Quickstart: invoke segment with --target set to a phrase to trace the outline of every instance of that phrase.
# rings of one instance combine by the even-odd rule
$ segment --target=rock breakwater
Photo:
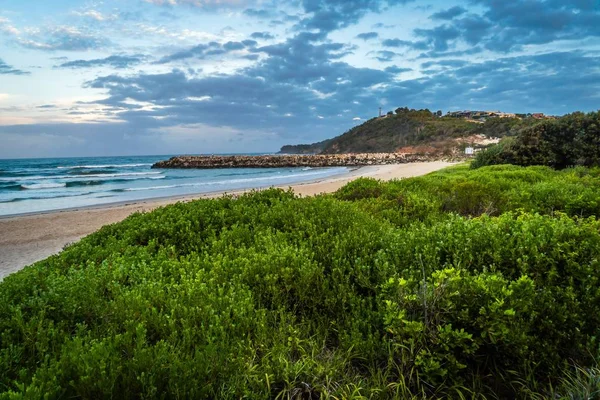
[[[270,168],[293,167],[344,167],[376,165],[400,164],[404,163],[432,161],[440,158],[423,155],[392,153],[356,153],[351,154],[309,155],[272,155],[250,156],[241,155],[229,156],[179,156],[155,163],[152,168],[206,169],[217,168]]]

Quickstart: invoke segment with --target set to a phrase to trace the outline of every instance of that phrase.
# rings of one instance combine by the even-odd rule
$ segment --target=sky
[[[273,152],[285,144],[310,143],[330,138],[377,115],[380,106],[385,112],[401,107],[448,111],[465,109],[560,115],[576,111],[594,111],[600,108],[600,0],[471,0],[467,1],[365,0],[121,0],[90,1],[58,0],[1,0],[0,5],[0,158]]]

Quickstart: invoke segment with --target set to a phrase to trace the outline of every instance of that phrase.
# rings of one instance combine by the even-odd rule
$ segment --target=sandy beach
[[[141,201],[40,213],[0,218],[0,279],[35,262],[57,253],[66,245],[77,241],[105,225],[118,222],[135,212],[143,212],[172,203],[190,201],[195,199],[221,197],[225,192],[145,200]],[[448,162],[430,162],[362,167],[341,176],[325,180],[315,181],[282,187],[286,190],[290,186],[298,195],[307,196],[333,192],[357,177],[371,177],[383,180],[397,179],[424,175],[454,164]],[[228,194],[239,194],[245,191],[237,191]]]

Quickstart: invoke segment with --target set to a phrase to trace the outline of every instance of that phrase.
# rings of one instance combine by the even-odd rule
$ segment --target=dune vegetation
[[[421,177],[384,183],[366,178],[355,180],[334,194],[300,199],[291,192],[273,189],[241,196],[176,204],[105,227],[56,255],[7,277],[0,285],[0,398],[192,398],[313,399],[372,398],[376,399],[483,398],[598,398],[600,378],[597,362],[600,352],[600,221],[600,169],[497,166],[475,169],[463,165]]]

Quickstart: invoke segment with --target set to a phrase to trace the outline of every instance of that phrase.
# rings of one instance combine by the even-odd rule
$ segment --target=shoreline
[[[107,203],[63,208],[15,214],[0,215],[0,223],[4,220],[9,219],[68,212],[101,209],[108,209],[139,204],[140,203],[169,201],[169,205],[179,200],[183,201],[204,198],[211,198],[220,197],[224,195],[234,195],[247,192],[254,190],[262,190],[273,187],[278,188],[284,188],[301,186],[325,182],[334,182],[338,179],[347,179],[351,177],[358,177],[364,175],[355,173],[358,171],[367,171],[381,166],[361,166],[359,167],[349,167],[347,172],[329,177],[321,178],[314,178],[310,180],[294,183],[282,185],[272,185],[229,190],[213,191],[191,194],[184,194],[165,196],[152,197],[143,199],[129,200],[124,200]]]
[[[237,195],[256,190],[262,190],[272,187],[286,189],[291,188],[298,196],[309,196],[333,192],[358,177],[370,177],[382,180],[399,179],[424,175],[455,164],[450,162],[435,161],[385,165],[376,165],[356,168],[341,175],[288,185],[269,185],[258,188],[252,188],[230,191],[221,191],[188,195],[180,195],[64,209],[5,216],[0,217],[0,279],[33,263],[44,259],[61,251],[65,245],[75,242],[106,225],[118,222],[135,212],[147,212],[156,208],[179,202],[187,202],[199,199],[217,198],[226,195]]]

